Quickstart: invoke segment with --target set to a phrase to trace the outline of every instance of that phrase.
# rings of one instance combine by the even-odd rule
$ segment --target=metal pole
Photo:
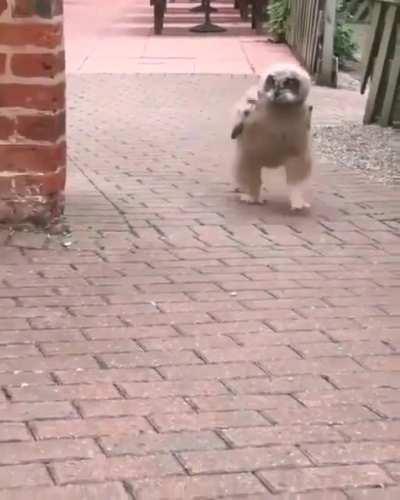
[[[205,19],[203,24],[198,25],[191,28],[190,29],[191,32],[202,33],[218,33],[226,31],[225,29],[219,26],[212,23],[210,14],[211,10],[210,0],[203,0],[204,2]]]
[[[204,0],[202,0],[201,4],[197,6],[190,9],[190,12],[196,13],[205,12],[205,4]],[[218,9],[214,8],[215,7],[210,6],[210,12],[214,13],[218,12]]]

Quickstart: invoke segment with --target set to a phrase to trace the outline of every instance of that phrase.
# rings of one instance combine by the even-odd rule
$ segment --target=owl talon
[[[311,208],[311,205],[307,202],[303,200],[296,200],[295,202],[291,202],[291,210],[294,211],[300,211]]]
[[[296,186],[292,188],[290,195],[290,201],[291,209],[294,211],[301,211],[305,209],[309,209],[310,208],[310,204],[305,200],[303,195],[303,191],[300,186]]]
[[[240,197],[240,200],[245,203],[250,204],[262,204],[266,201],[260,196],[254,197],[254,196],[244,193],[242,193]]]

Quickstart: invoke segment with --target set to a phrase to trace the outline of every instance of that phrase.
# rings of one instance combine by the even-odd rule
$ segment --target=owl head
[[[298,65],[291,63],[281,63],[269,67],[261,77],[259,83],[259,96],[264,96],[268,102],[279,104],[296,104],[305,102],[311,89],[311,81],[310,77],[306,71]]]

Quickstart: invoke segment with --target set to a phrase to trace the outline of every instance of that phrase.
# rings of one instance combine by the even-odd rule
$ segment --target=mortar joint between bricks
[[[112,383],[112,384],[123,399],[130,399],[128,392],[117,382]]]
[[[343,442],[346,443],[351,443],[353,442],[351,437],[347,435],[345,435],[347,434],[340,429],[341,425],[336,423],[331,423],[327,425],[329,427],[335,431],[343,438]]]
[[[274,488],[272,484],[268,482],[265,478],[259,475],[259,471],[254,471],[250,473],[264,486],[264,487],[269,493],[274,494],[278,494],[279,492],[278,490]]]
[[[386,416],[383,412],[381,412],[368,404],[365,404],[360,406],[366,409],[374,415],[378,416],[379,418],[384,420],[385,421],[390,421],[391,419]]]
[[[300,350],[296,349],[294,346],[290,345],[286,346],[295,353],[299,358],[304,360],[305,359],[307,358],[302,354]]]
[[[198,358],[205,364],[209,365],[208,361],[207,361],[206,357],[202,356],[200,352],[195,349],[194,348],[192,352],[196,355],[197,359]]]
[[[59,385],[63,385],[61,381],[58,377],[57,374],[52,371],[48,373],[50,380],[54,382],[55,384],[56,385],[61,386]]]
[[[234,442],[229,439],[229,437],[224,434],[225,429],[214,429],[214,431],[213,431],[222,442],[226,444],[228,450],[229,449],[234,449],[235,447]]]
[[[146,340],[144,339],[129,339],[132,340],[133,344],[139,347],[139,349],[143,352],[151,352],[148,349],[147,350],[143,344],[143,340]],[[129,351],[126,352],[129,353]]]
[[[186,337],[188,336],[184,334],[184,332],[180,329],[180,325],[173,324],[169,326],[173,327],[171,328],[178,334],[176,335],[182,337]],[[192,300],[189,293],[185,292],[184,295],[186,295]]]
[[[217,379],[223,387],[225,387],[230,395],[237,395],[235,391],[231,388],[225,379],[219,379],[221,378]]]
[[[78,328],[78,332],[82,335],[84,341],[86,341],[90,342],[92,339],[91,340],[90,336],[87,331],[89,329],[82,328]],[[100,363],[95,359],[98,364]]]
[[[272,426],[278,426],[279,424],[277,420],[276,420],[268,414],[268,409],[264,410],[258,410],[258,413]]]
[[[23,305],[22,298],[20,297],[12,297],[12,299],[15,303],[15,306],[18,307],[23,307]]]
[[[139,236],[130,223],[128,218],[121,208],[108,196],[106,192],[99,188],[95,183],[86,173],[84,169],[76,165],[76,167],[79,171],[82,176],[85,177],[89,184],[108,202],[121,217],[129,232],[134,237],[138,238]]]
[[[122,485],[124,490],[128,496],[130,500],[137,500],[137,498],[134,494],[132,487],[127,481],[122,481]]]
[[[340,390],[340,388],[334,383],[329,375],[321,374],[321,378],[331,385],[335,390]]]
[[[395,474],[391,473],[391,471],[385,466],[388,464],[382,463],[384,464],[380,464],[380,466],[395,484],[397,479]]]
[[[382,340],[381,342],[393,352],[393,354],[396,354],[398,352],[395,346],[392,345],[391,341]]]
[[[195,412],[193,413],[200,414],[201,412],[201,411],[200,407],[196,405],[191,396],[183,396],[182,398],[189,407],[191,409]]]
[[[34,441],[38,441],[39,439],[35,431],[35,422],[30,421],[26,421],[22,423],[24,423],[29,433],[32,437]]]
[[[106,363],[102,360],[101,355],[97,354],[93,354],[93,358],[98,365],[100,369],[108,370],[109,369]]]
[[[328,330],[320,329],[316,331],[318,331],[327,337],[329,340],[330,341],[335,344],[340,344],[341,342],[330,335],[330,334]]]
[[[302,312],[296,308],[293,308],[292,311],[299,316],[299,319],[306,320],[308,319],[306,312]],[[296,281],[297,283],[297,280],[293,280]]]
[[[330,298],[328,297],[321,297],[320,300],[328,307],[336,307],[330,302]]]
[[[173,451],[171,451],[171,454],[177,462],[182,468],[184,473],[185,473],[190,476],[194,476],[197,474],[193,474],[191,470],[187,467],[179,455],[179,452]]]
[[[302,234],[303,230],[302,232],[301,228],[297,228],[297,227],[290,224],[288,224],[288,228],[292,231],[298,234]],[[311,246],[309,245],[306,242],[305,244],[302,244],[301,247],[304,248],[311,250],[313,249],[309,247]]]
[[[269,323],[268,319],[264,320],[261,320],[261,323],[269,328],[272,332],[277,333],[279,334],[280,332],[273,328],[273,326]],[[278,298],[277,296],[276,298]]]
[[[296,449],[305,456],[306,459],[309,460],[311,466],[316,467],[318,467],[318,461],[314,460],[311,454],[306,450],[302,448],[303,444],[299,443],[295,443],[297,444],[294,444],[294,448]]]
[[[83,420],[85,419],[85,417],[79,405],[79,401],[78,401],[72,400],[74,401],[70,401],[70,403],[72,407],[76,412],[79,418]]]
[[[267,414],[268,410],[258,409],[260,410],[256,410],[256,413],[262,417],[266,422],[272,426],[276,426],[279,425],[278,422],[273,419],[268,415]]]
[[[152,417],[151,413],[150,415],[145,415],[144,417],[145,419],[149,424],[155,431],[158,435],[159,434],[162,432],[161,430],[153,420]]]
[[[306,408],[306,405],[296,398],[296,397],[294,393],[288,393],[284,395],[286,395],[290,398],[297,404],[304,408]]]
[[[39,352],[42,356],[43,357],[47,357],[43,349],[43,345],[42,347],[41,342],[35,342],[34,345]]]
[[[390,314],[388,314],[385,308],[385,305],[377,305],[377,307],[376,305],[377,309],[384,313],[386,316],[390,316]]]
[[[266,366],[263,365],[262,361],[253,361],[254,365],[259,369],[266,375],[269,380],[272,380],[273,376],[272,372],[268,371],[266,367]],[[263,376],[259,375],[260,378],[263,378],[261,377]],[[255,378],[257,378],[256,376]]]
[[[304,408],[308,408],[301,400],[297,398],[296,393],[293,392],[291,393],[286,394],[288,395],[294,399],[300,406]]]
[[[108,458],[112,456],[108,454],[106,448],[104,447],[103,446],[101,441],[103,437],[104,436],[95,436],[97,437],[93,437],[93,441],[94,441],[96,445],[99,449],[102,454],[103,455]]]
[[[11,395],[6,387],[0,387],[0,394],[3,393],[7,401],[11,402],[12,400],[12,399]]]
[[[109,299],[106,295],[99,295],[100,299],[104,301],[105,305],[112,305],[111,301]]]
[[[151,415],[144,415],[143,418],[155,432],[156,434],[160,434],[160,429],[155,425],[151,419]]]
[[[243,343],[236,339],[236,335],[230,334],[224,335],[226,337],[229,339],[230,339],[239,347],[244,347]]]
[[[117,315],[116,317],[120,322],[121,320],[122,326],[129,327],[133,326],[130,322],[122,317]]]
[[[65,309],[65,310],[69,316],[74,317],[72,318],[76,318],[78,317],[77,314],[74,313],[72,309],[74,308],[70,306],[66,306]]]
[[[363,365],[361,361],[360,361],[356,358],[352,356],[349,356],[349,358],[353,360],[353,362],[359,366],[363,369],[368,369],[367,367]]]
[[[156,366],[154,367],[153,368],[154,372],[156,372],[160,377],[161,381],[168,381],[169,379],[165,376],[163,374],[161,370],[159,369],[163,367]]]
[[[50,478],[54,485],[57,485],[57,481],[55,471],[52,466],[51,463],[46,463],[44,464],[48,474],[50,477]]]

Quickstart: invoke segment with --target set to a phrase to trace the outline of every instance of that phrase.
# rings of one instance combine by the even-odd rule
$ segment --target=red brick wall
[[[45,223],[63,211],[66,159],[65,128],[65,79],[64,70],[65,64],[62,28],[62,0],[0,0],[0,221],[17,222],[23,220],[29,220],[39,223]]]

